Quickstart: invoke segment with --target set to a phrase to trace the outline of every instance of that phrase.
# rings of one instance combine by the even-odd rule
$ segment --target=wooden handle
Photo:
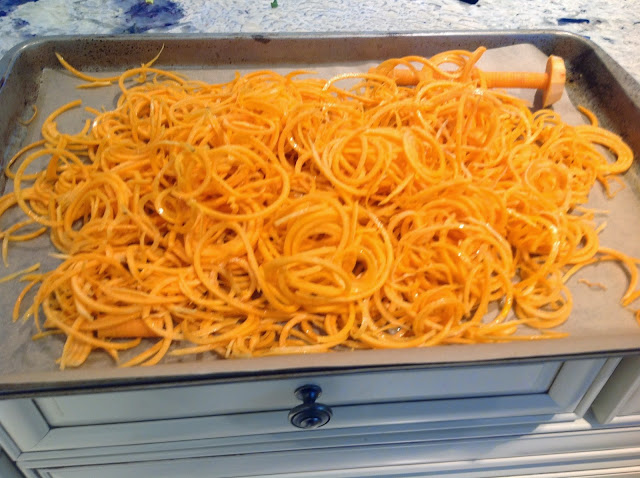
[[[486,82],[488,88],[521,88],[543,90],[543,106],[547,106],[559,100],[563,92],[566,76],[566,71],[563,59],[556,56],[550,56],[547,61],[546,72],[521,72],[497,71],[490,72],[478,71]],[[408,86],[415,85],[431,77],[422,72],[405,69],[394,69],[388,75],[394,79],[399,86]],[[370,73],[377,73],[376,68],[371,68]]]
[[[545,73],[513,72],[482,72],[488,88],[516,88],[539,89],[544,89],[547,87],[549,80],[549,76]]]

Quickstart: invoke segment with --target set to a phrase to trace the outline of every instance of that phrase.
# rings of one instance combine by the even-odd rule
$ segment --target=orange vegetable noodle
[[[13,190],[0,200],[1,210],[20,207],[27,223],[43,226],[63,260],[55,269],[37,276],[27,287],[38,286],[29,310],[41,338],[57,331],[67,337],[59,362],[61,368],[81,366],[96,351],[106,352],[121,365],[154,365],[169,355],[212,354],[227,358],[379,348],[396,348],[554,338],[567,335],[553,330],[569,318],[573,297],[565,282],[570,274],[597,260],[621,260],[613,251],[601,249],[592,211],[582,207],[596,181],[604,185],[630,167],[633,154],[620,138],[596,125],[568,126],[550,109],[532,112],[522,100],[483,87],[482,76],[475,64],[485,50],[451,51],[428,58],[415,57],[387,60],[368,73],[350,73],[326,80],[303,71],[282,75],[269,71],[252,72],[222,84],[209,84],[146,65],[106,79],[80,74],[64,61],[63,65],[95,86],[115,82],[120,89],[116,107],[110,111],[88,110],[96,117],[77,134],[60,133],[56,119],[81,103],[64,104],[43,123],[41,143],[23,149],[10,163]],[[421,70],[416,86],[399,86],[394,79],[394,69]],[[18,226],[3,232],[5,252],[15,240],[26,240],[42,232],[17,235]],[[40,173],[26,173],[30,165],[43,158],[49,163]],[[622,261],[635,268],[633,258]]]

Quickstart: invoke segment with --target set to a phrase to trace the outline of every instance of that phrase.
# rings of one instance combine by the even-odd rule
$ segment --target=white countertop
[[[155,0],[153,6],[142,0],[4,0],[0,5],[0,55],[23,40],[46,35],[74,34],[217,33],[258,32],[263,33],[288,32],[382,32],[539,29],[568,31],[591,38],[640,83],[640,0],[531,0],[516,2],[504,0],[480,0],[474,5],[458,0],[278,0],[278,7],[272,8],[270,0]]]

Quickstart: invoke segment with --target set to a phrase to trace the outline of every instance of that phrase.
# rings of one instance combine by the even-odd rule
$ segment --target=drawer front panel
[[[602,359],[574,360],[564,363],[544,392],[537,393],[501,395],[461,398],[434,399],[372,403],[365,396],[360,403],[336,405],[328,393],[326,402],[334,411],[331,419],[321,430],[299,430],[289,422],[288,409],[260,411],[181,418],[170,418],[141,421],[123,421],[119,423],[101,423],[52,427],[37,444],[23,451],[38,453],[52,453],[67,456],[78,456],[79,450],[125,446],[143,447],[149,444],[203,440],[229,440],[250,441],[269,434],[288,435],[288,439],[311,440],[324,434],[357,435],[366,427],[375,429],[377,433],[387,433],[389,428],[418,425],[436,426],[440,423],[457,421],[468,426],[489,420],[520,420],[524,417],[532,418],[528,423],[563,422],[574,420],[578,415],[575,411],[582,407],[581,399],[606,361]],[[263,382],[257,382],[251,396],[259,394]],[[190,389],[183,389],[184,397]],[[150,400],[154,397],[150,391]]]
[[[41,398],[34,400],[50,426],[70,426],[86,424],[112,423],[190,417],[274,410],[287,410],[301,403],[294,396],[295,389],[310,382],[320,386],[323,391],[319,401],[334,406],[356,404],[473,397],[534,394],[548,391],[562,364],[559,360],[548,362],[410,370],[322,375],[315,375],[303,378],[263,380],[184,387]]]
[[[7,433],[7,439],[18,447],[20,456],[31,453],[50,453],[71,457],[83,450],[128,446],[143,447],[151,444],[205,440],[251,439],[260,435],[283,434],[308,439],[323,433],[356,434],[365,427],[374,427],[382,434],[390,427],[422,426],[455,421],[466,424],[489,420],[520,420],[530,418],[529,423],[565,422],[577,419],[591,402],[589,391],[597,381],[607,380],[610,359],[580,359],[563,362],[558,361],[444,369],[400,370],[393,372],[325,374],[303,377],[179,387],[161,390],[151,389],[136,391],[0,401],[0,423]],[[290,423],[289,410],[302,403],[292,395],[296,387],[306,383],[320,385],[324,390],[318,401],[334,410],[330,421],[320,430],[301,430]]]
[[[485,425],[491,423],[526,422],[529,429],[536,427],[538,423],[553,419],[561,407],[546,394],[529,395],[361,405],[352,405],[333,407],[333,417],[324,427],[314,430],[299,430],[289,423],[286,411],[279,411],[128,423],[55,428],[31,450],[39,456],[79,456],[95,452],[87,449],[103,448],[106,453],[114,453],[116,448],[122,446],[143,448],[147,445],[174,442],[187,443],[196,440],[228,444],[237,447],[241,444],[254,444],[262,440],[280,443],[287,440],[296,442],[299,446],[303,442],[350,439],[355,436],[369,442],[383,439],[389,433],[401,429],[409,436],[410,429],[450,428],[452,433],[457,433],[461,428]]]

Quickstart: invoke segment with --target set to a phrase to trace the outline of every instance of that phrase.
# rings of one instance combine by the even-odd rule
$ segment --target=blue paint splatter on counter
[[[0,0],[0,17],[5,17],[10,13],[17,7],[23,4],[28,3],[35,2],[38,0]]]
[[[25,20],[18,18],[13,18],[12,21],[13,26],[16,30],[20,29],[29,25],[29,22]]]
[[[123,30],[124,33],[142,33],[152,29],[163,29],[175,25],[184,17],[184,13],[182,9],[177,3],[170,0],[157,0],[152,4],[148,4],[141,0],[124,0],[119,2],[124,10],[124,21],[126,26]]]
[[[586,24],[590,23],[590,20],[585,18],[558,18],[557,21],[558,25],[577,24]]]

